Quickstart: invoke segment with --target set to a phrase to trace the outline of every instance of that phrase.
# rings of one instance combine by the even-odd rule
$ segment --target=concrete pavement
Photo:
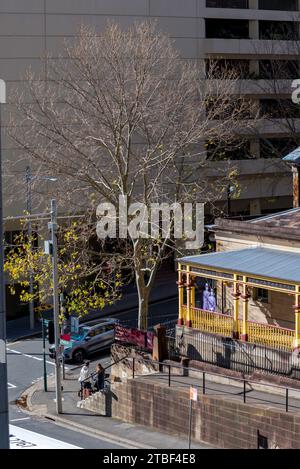
[[[55,404],[54,379],[50,383],[49,392],[45,393],[43,390],[42,382],[36,384],[23,393],[19,402],[22,403],[27,402],[27,411],[37,416],[42,416],[53,421],[57,424],[82,433],[91,435],[102,440],[106,440],[108,444],[119,445],[127,448],[148,449],[184,449],[188,448],[188,440],[184,441],[181,437],[174,436],[155,431],[147,427],[127,423],[108,417],[96,414],[77,407],[77,403],[79,399],[77,394],[79,387],[77,379],[79,374],[73,372],[66,374],[66,380],[63,381],[63,414],[59,415],[56,414]],[[212,447],[206,444],[193,443],[192,448],[205,449],[211,449]]]

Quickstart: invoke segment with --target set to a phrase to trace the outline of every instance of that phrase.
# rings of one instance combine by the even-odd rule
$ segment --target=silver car
[[[68,341],[65,334],[60,340],[60,345],[64,345],[64,357],[66,361],[72,361],[76,363],[82,363],[88,355],[102,350],[111,346],[115,339],[115,325],[119,323],[118,319],[108,318],[107,319],[95,320],[81,324],[78,329],[78,333],[72,333],[66,336],[70,339]],[[55,358],[55,347],[54,345],[49,348],[49,354],[51,358]]]

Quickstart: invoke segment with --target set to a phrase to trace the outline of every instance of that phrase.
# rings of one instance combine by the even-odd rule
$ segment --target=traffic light
[[[54,321],[47,321],[46,326],[46,337],[48,340],[49,344],[54,344],[55,342]]]

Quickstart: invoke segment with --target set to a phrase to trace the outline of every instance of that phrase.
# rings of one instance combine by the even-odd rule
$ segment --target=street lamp
[[[230,217],[231,211],[231,199],[232,195],[235,191],[235,187],[229,184],[227,188],[227,217]]]
[[[31,168],[28,166],[26,169],[26,181],[27,185],[26,204],[27,211],[29,215],[32,215],[32,181],[37,180],[41,180],[53,182],[57,182],[57,178],[52,177],[34,176],[31,173]],[[30,296],[31,297],[29,305],[30,329],[34,329],[35,325],[34,316],[34,302],[32,298],[33,296],[33,285],[34,281],[32,272],[30,272],[29,286]],[[28,223],[28,237],[30,244],[30,251],[32,248],[31,240],[32,234],[32,225],[30,217]]]
[[[6,104],[6,85],[5,81],[1,79],[0,82],[0,237],[1,241],[0,250],[0,397],[0,449],[9,449],[9,428],[8,405],[8,394],[7,371],[6,348],[6,323],[5,300],[4,275],[4,270],[3,266],[4,262],[3,226],[3,212],[2,189],[2,141],[1,137],[2,135],[1,118],[2,104]]]

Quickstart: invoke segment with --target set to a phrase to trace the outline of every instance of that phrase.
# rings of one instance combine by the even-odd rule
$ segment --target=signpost
[[[79,318],[76,316],[71,316],[71,332],[77,334],[79,330]]]
[[[192,423],[192,414],[193,406],[192,408],[193,402],[194,401],[198,402],[197,401],[198,397],[198,389],[193,387],[190,387],[190,397],[189,416],[189,429],[188,444],[189,450],[191,447],[191,441]]]
[[[43,372],[44,379],[44,391],[47,392],[47,377],[46,360],[46,349],[45,351],[46,346],[45,329],[46,326],[45,321],[47,320],[43,319],[42,320],[42,330],[43,348],[43,365],[44,373]]]

